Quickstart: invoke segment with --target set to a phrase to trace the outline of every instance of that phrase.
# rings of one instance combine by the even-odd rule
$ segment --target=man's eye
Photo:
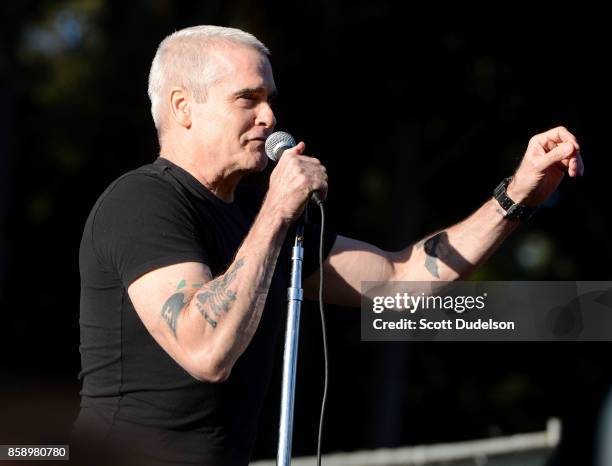
[[[251,94],[245,94],[240,96],[241,99],[250,100],[250,101],[255,100],[255,96]]]

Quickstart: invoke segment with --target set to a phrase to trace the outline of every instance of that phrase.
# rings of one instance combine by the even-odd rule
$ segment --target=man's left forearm
[[[506,180],[495,189],[494,196],[466,219],[398,252],[384,251],[374,246],[354,239],[338,236],[325,263],[326,283],[325,302],[343,305],[358,306],[363,282],[414,281],[450,281],[465,278],[488,258],[508,235],[556,190],[566,172],[572,178],[584,175],[584,165],[576,138],[565,127],[557,127],[532,137],[521,162],[510,181]],[[305,296],[315,297],[320,274],[316,273],[304,280]]]
[[[395,262],[396,280],[407,281],[450,281],[464,278],[485,261],[521,222],[504,219],[504,211],[495,199],[491,198],[469,217],[462,221],[450,227],[439,231],[425,238],[395,255]]]
[[[487,259],[520,222],[503,217],[510,214],[518,218],[528,218],[529,210],[542,204],[557,188],[565,173],[574,178],[584,174],[584,165],[576,137],[565,128],[561,126],[536,135],[530,139],[526,152],[509,184],[497,186],[495,194],[500,201],[493,197],[467,219],[449,228],[442,230],[399,253],[393,259],[396,280],[432,280],[449,281],[463,278]],[[520,209],[511,213],[506,205],[503,210],[499,202],[504,204],[520,203]]]

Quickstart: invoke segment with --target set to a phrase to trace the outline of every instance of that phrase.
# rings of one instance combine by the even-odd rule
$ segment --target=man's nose
[[[259,105],[258,112],[256,118],[256,124],[265,126],[271,129],[275,127],[276,123],[276,119],[273,111],[269,103],[264,102]]]

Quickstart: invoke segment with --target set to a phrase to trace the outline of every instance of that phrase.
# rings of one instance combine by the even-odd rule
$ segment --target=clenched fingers
[[[568,173],[571,178],[584,175],[584,163],[580,151],[580,147],[575,136],[564,127],[560,126],[534,136],[530,141],[529,146],[529,151],[535,159],[533,162],[537,166],[548,167],[556,163],[560,163],[567,168]]]
[[[575,136],[564,127],[562,126],[557,127],[536,135],[531,138],[529,145],[537,144],[544,148],[547,152],[553,149],[559,144],[564,143],[569,143],[573,145],[576,150],[579,150],[579,145]]]

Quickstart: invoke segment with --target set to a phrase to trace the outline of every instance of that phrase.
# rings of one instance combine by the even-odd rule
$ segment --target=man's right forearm
[[[259,324],[279,254],[289,226],[265,202],[259,214],[232,262],[225,273],[204,284],[193,296],[187,304],[176,333],[179,342],[193,358],[193,364],[201,368],[202,378],[212,380],[224,380],[229,374],[234,364],[250,342]]]

